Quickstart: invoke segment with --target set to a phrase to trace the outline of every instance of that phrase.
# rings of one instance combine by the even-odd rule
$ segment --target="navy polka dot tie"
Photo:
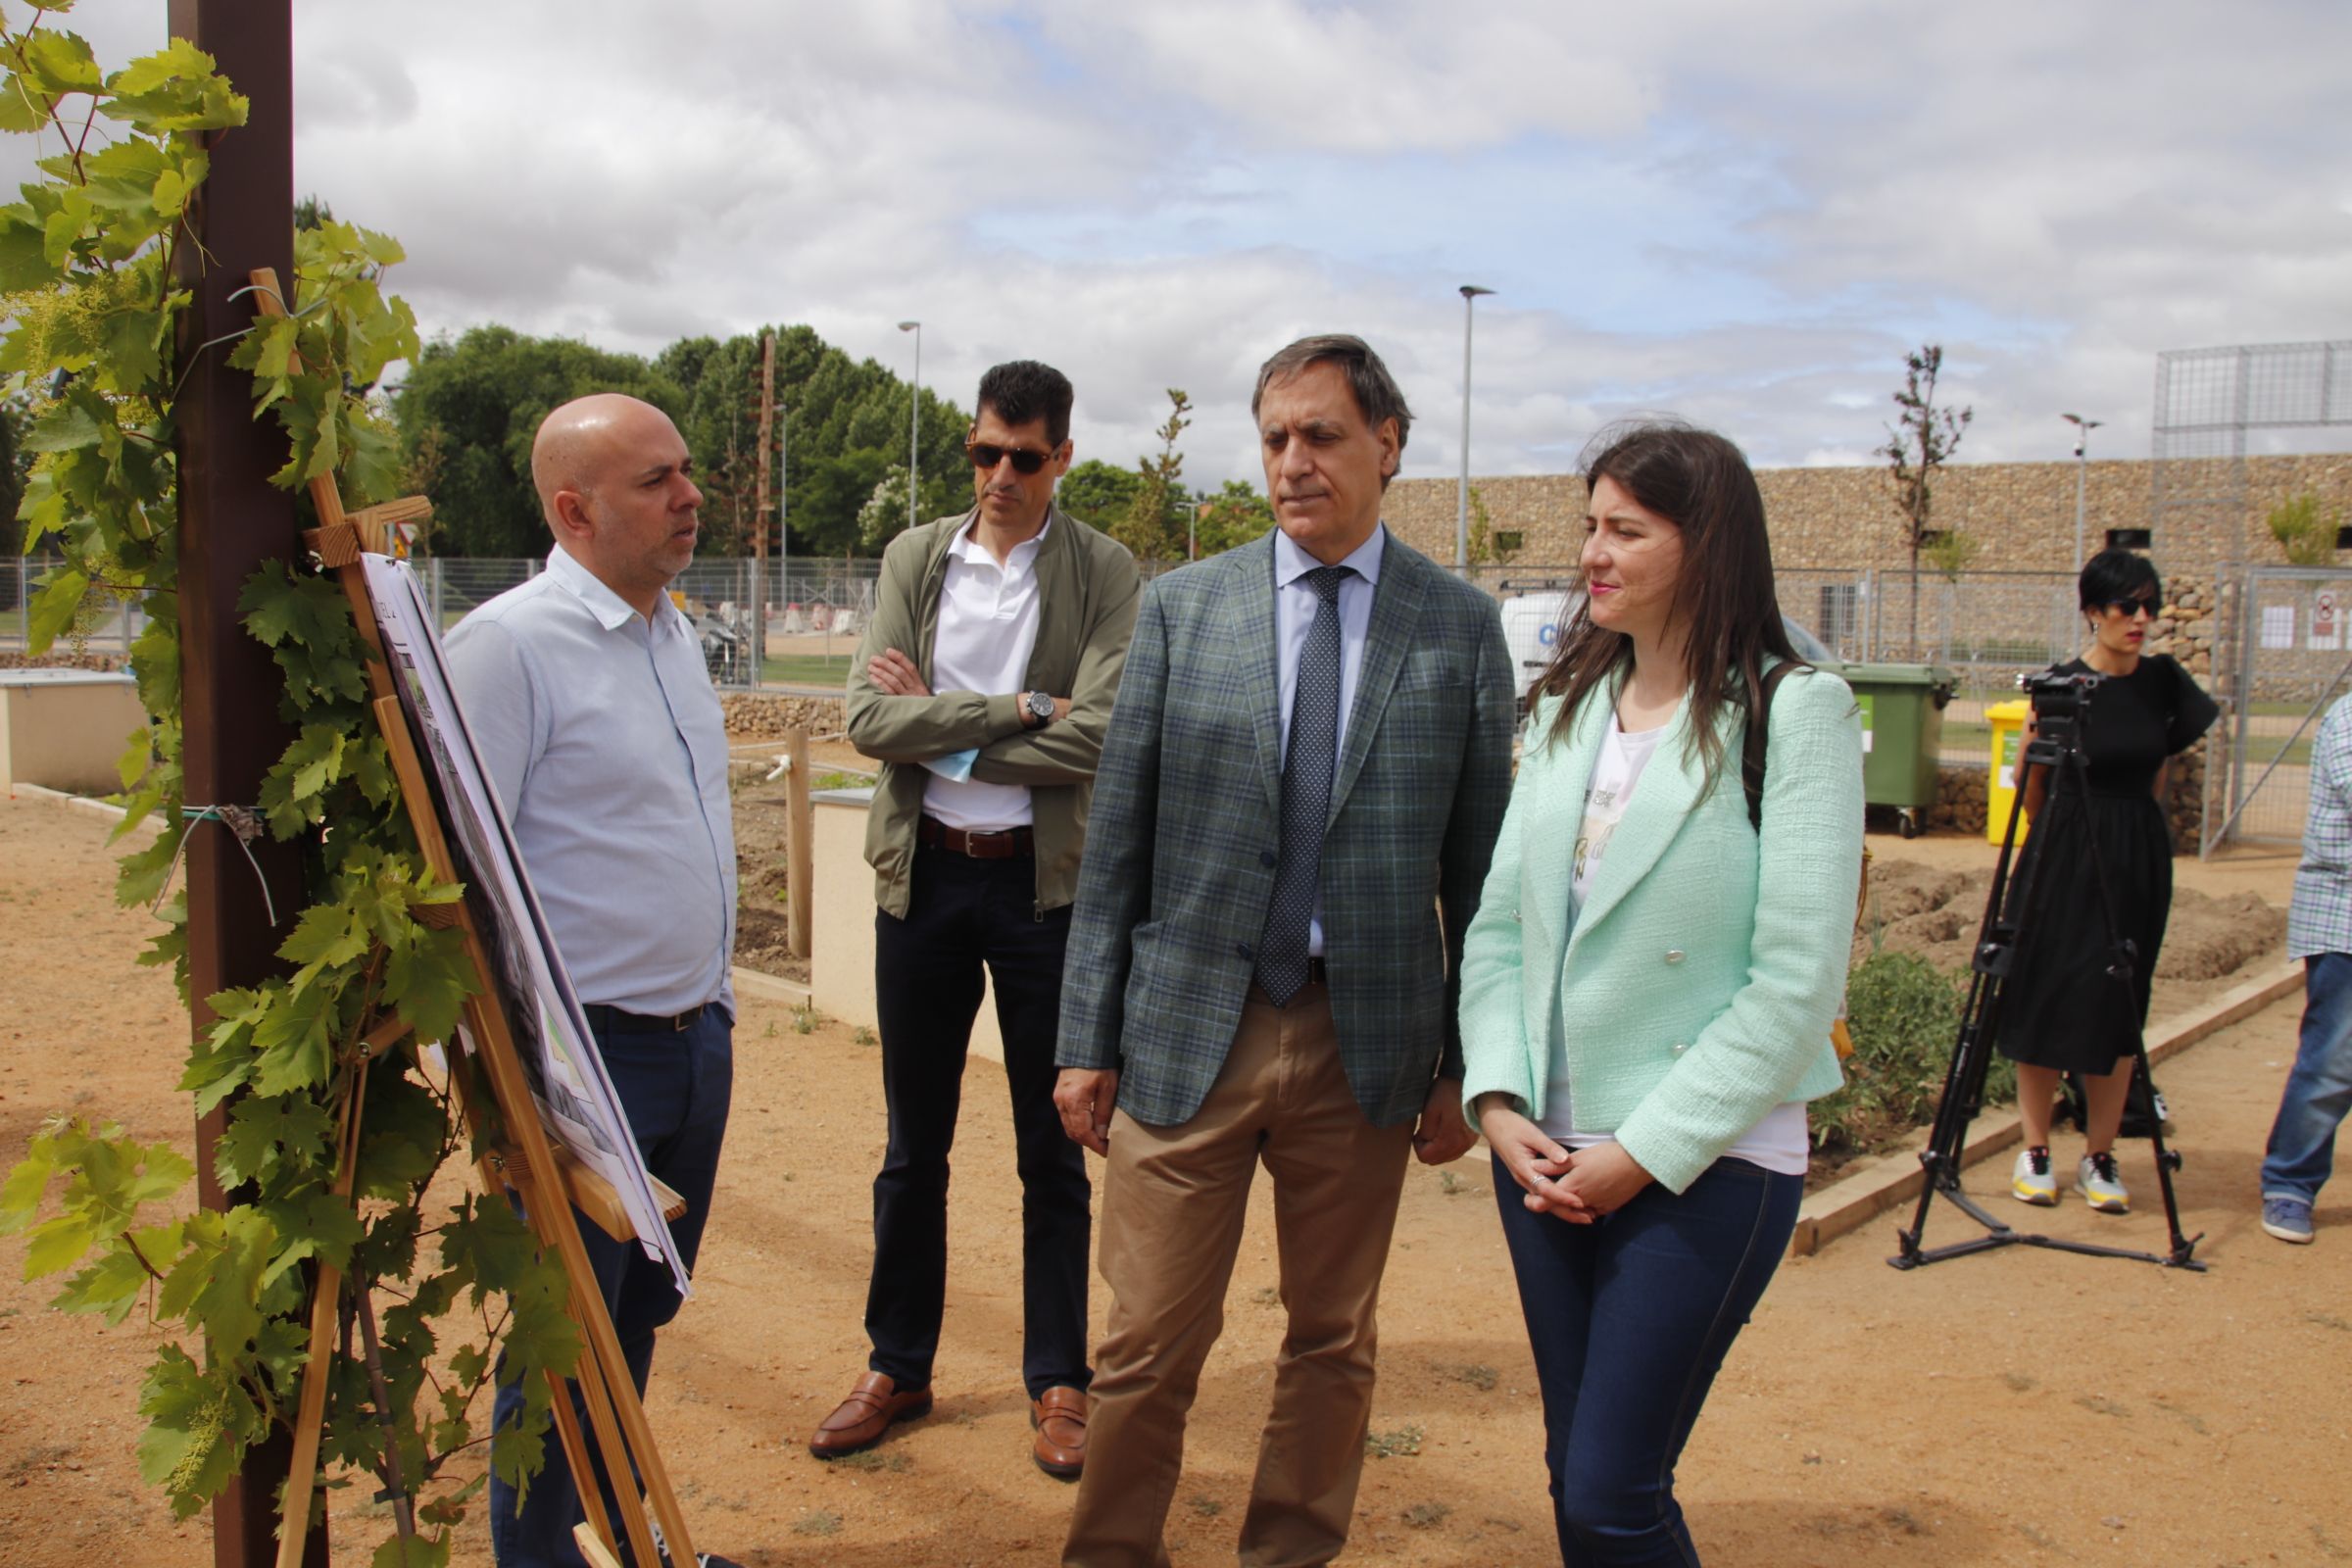
[[[1317,597],[1318,607],[1298,661],[1282,786],[1280,858],[1256,969],[1259,986],[1278,1004],[1286,1004],[1307,983],[1309,927],[1317,891],[1321,850],[1328,817],[1338,751],[1342,648],[1338,602],[1342,581],[1354,573],[1347,566],[1322,566],[1302,575]]]

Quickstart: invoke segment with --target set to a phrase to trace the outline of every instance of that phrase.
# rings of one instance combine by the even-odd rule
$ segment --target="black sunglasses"
[[[992,471],[1008,458],[1017,473],[1024,475],[1036,475],[1054,457],[1053,453],[992,444],[967,442],[964,449],[968,458],[977,470]]]
[[[2154,619],[2158,609],[2154,600],[2144,597],[2132,597],[2105,601],[2100,608],[2121,617],[2130,618],[2139,612],[2144,612]]]

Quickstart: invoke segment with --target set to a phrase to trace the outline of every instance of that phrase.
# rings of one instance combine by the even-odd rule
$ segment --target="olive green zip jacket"
[[[847,734],[858,752],[883,763],[867,824],[865,856],[875,870],[877,905],[897,918],[906,917],[916,833],[931,759],[976,747],[973,780],[1030,787],[1033,802],[1037,916],[1073,902],[1094,779],[1136,615],[1141,577],[1131,554],[1104,534],[1054,509],[1037,557],[1040,625],[1022,688],[1072,700],[1068,716],[1032,731],[1023,726],[1014,694],[938,693],[923,698],[881,693],[868,678],[868,662],[893,647],[909,657],[930,683],[941,593],[952,542],[976,514],[940,518],[898,535],[885,551],[872,617],[853,661],[846,687]]]

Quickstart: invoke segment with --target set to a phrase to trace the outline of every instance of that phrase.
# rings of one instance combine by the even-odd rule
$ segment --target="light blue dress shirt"
[[[1279,532],[1273,546],[1281,715],[1280,733],[1286,766],[1298,667],[1319,605],[1315,591],[1301,580],[1304,574],[1325,564]],[[1343,751],[1358,683],[1386,538],[1385,524],[1377,524],[1370,537],[1338,564],[1351,568],[1354,575],[1342,580],[1338,608],[1342,644],[1338,747]],[[1310,920],[1307,951],[1318,957],[1325,952],[1320,892]]]
[[[650,622],[559,547],[542,574],[477,607],[446,638],[447,662],[468,728],[514,830],[520,854],[579,999],[642,1013],[665,1015],[715,1001],[734,1010],[729,977],[737,889],[723,717],[691,625],[664,594]]]

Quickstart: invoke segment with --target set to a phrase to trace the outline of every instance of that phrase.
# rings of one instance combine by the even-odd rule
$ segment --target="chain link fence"
[[[1983,710],[2017,695],[2017,676],[2079,655],[2082,642],[2076,576],[2065,572],[1920,572],[1856,569],[1777,569],[1775,579],[1783,612],[1842,662],[1915,662],[1947,665],[1957,676],[1958,694],[1944,712],[1941,758],[1949,763],[1981,763],[1986,761],[1990,737]],[[1512,564],[1472,567],[1472,579],[1502,603],[1505,633],[1524,681],[1547,659],[1556,628],[1581,591],[1581,573],[1574,564]]]
[[[79,653],[114,658],[127,658],[131,647],[146,625],[146,618],[134,601],[118,600],[100,591],[86,597],[72,639]],[[0,651],[19,652],[27,646],[29,603],[40,593],[41,578],[64,563],[58,557],[0,557]]]
[[[2233,656],[2217,662],[2230,740],[2225,775],[2210,783],[2209,811],[2218,804],[2224,824],[2211,837],[2216,840],[2286,844],[2300,841],[2307,815],[2311,747],[2321,716],[2352,684],[2352,575],[2340,569],[2267,566],[2248,569],[2240,596]]]
[[[2014,694],[2016,676],[2081,651],[2074,577],[2058,572],[1963,572],[1952,578],[1931,572],[1785,569],[1776,574],[1784,612],[1841,661],[1921,662],[1950,665],[1960,676],[1960,694],[1946,715],[1946,756],[1956,761],[1983,755],[1982,707]],[[836,690],[873,607],[879,561],[795,558],[779,560],[698,559],[674,583],[701,641],[715,682],[736,691],[771,686]],[[1472,567],[1472,579],[1501,603],[1515,657],[1532,672],[1549,653],[1549,635],[1582,584],[1577,565],[1514,563]],[[444,630],[481,604],[545,569],[543,558],[488,559],[426,558],[412,563]],[[24,605],[55,561],[35,558],[0,562],[0,649],[24,647]],[[88,619],[87,652],[123,654],[140,628],[136,609],[99,604]],[[1147,578],[1175,565],[1147,564]],[[2266,665],[2265,682],[2288,679]]]

